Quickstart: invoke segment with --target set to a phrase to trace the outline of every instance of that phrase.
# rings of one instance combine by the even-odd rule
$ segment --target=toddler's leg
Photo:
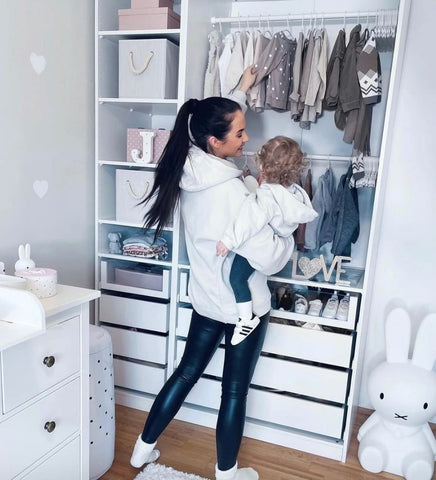
[[[259,323],[259,318],[253,315],[251,293],[248,286],[248,280],[254,271],[254,269],[244,257],[237,255],[236,254],[231,267],[229,280],[235,295],[237,305],[239,320],[235,327],[234,334],[232,338],[231,343],[235,345],[243,341],[256,327]]]

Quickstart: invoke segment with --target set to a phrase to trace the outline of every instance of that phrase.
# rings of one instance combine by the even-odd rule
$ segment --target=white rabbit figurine
[[[0,275],[6,274],[5,273],[5,266],[4,262],[1,262],[0,260]]]
[[[386,361],[375,367],[368,377],[368,393],[375,411],[360,428],[357,437],[359,442],[358,457],[363,468],[374,473],[384,471],[402,476],[408,480],[430,480],[433,476],[436,451],[436,441],[428,422],[436,413],[436,373],[432,371],[436,357],[436,313],[427,315],[420,324],[416,338],[412,359],[408,358],[411,335],[411,323],[407,312],[401,308],[396,308],[388,314],[385,327],[386,339]]]
[[[26,243],[25,247],[24,245],[19,245],[18,251],[19,259],[15,264],[15,271],[26,270],[33,268],[35,268],[35,263],[30,257],[30,245]]]

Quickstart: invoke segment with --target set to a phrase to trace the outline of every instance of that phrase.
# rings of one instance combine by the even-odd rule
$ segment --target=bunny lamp
[[[374,473],[384,471],[402,476],[408,480],[432,480],[436,450],[436,441],[428,422],[436,413],[436,373],[432,371],[436,357],[436,313],[427,315],[421,323],[417,333],[412,359],[408,358],[411,335],[411,323],[407,312],[401,308],[396,308],[389,313],[385,324],[386,342],[386,360],[374,368],[368,378],[368,392],[375,411],[360,428],[357,437],[359,442],[358,457],[363,468]]]
[[[15,264],[15,272],[19,271],[26,270],[33,268],[35,268],[35,263],[30,257],[30,245],[26,243],[25,247],[24,245],[19,245],[18,252],[19,258]]]
[[[0,262],[0,275],[6,274],[5,273],[5,266],[4,262]]]

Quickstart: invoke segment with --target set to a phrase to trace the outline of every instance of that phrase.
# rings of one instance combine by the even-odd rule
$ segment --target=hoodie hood
[[[264,192],[268,189],[280,207],[284,223],[293,226],[294,229],[300,224],[304,224],[312,221],[318,216],[317,212],[313,209],[311,202],[305,190],[295,183],[286,188],[280,185],[274,184],[261,184],[257,196],[262,197]]]
[[[180,184],[180,189],[190,192],[195,192],[203,190],[239,177],[242,175],[242,171],[237,168],[233,162],[223,159],[207,153],[193,145],[190,149],[184,166]]]

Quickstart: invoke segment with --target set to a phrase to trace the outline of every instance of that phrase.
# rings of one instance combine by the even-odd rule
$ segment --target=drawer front
[[[114,359],[114,365],[115,385],[121,387],[152,394],[157,394],[164,384],[166,377],[166,368],[161,368],[122,360],[118,359]]]
[[[294,326],[271,323],[269,324],[263,350],[265,352],[321,363],[348,368],[351,362],[351,354],[353,342],[353,336],[350,334],[344,334],[308,329]]]
[[[167,352],[167,337],[129,330],[105,326],[105,328],[110,334],[112,339],[114,355],[117,355],[134,359],[139,360],[157,363],[162,365],[166,364]]]
[[[178,308],[177,325],[176,334],[179,336],[186,337],[188,333],[192,314],[193,310],[189,308],[180,307]]]
[[[350,365],[353,338],[352,334],[342,334],[324,331],[314,330],[288,325],[278,324],[270,322],[267,331],[263,351],[269,353],[337,366],[348,368]],[[188,333],[192,309],[186,308],[178,308],[177,335],[186,337]]]
[[[60,471],[62,474],[62,480],[79,480],[81,477],[81,470],[80,437],[76,437],[76,439],[69,443],[64,447],[53,455],[43,463],[26,475],[21,478],[24,480],[47,480],[59,478]]]
[[[146,330],[151,330],[164,333],[168,332],[168,319],[169,305],[135,299],[108,295],[102,295],[100,299],[100,322],[140,328]]]
[[[70,436],[79,431],[80,425],[80,381],[77,379],[36,402],[27,408],[0,424],[0,449],[3,458],[7,458],[8,462],[0,461],[0,479],[11,479],[41,457],[49,452]],[[44,427],[49,422],[55,422],[55,428],[51,433]]]
[[[343,408],[301,399],[264,391],[250,389],[247,404],[247,419],[250,418],[276,424],[338,439],[341,438],[342,427],[344,412]],[[201,378],[194,387],[188,396],[186,402],[218,410],[221,396],[221,385],[219,381]]]
[[[252,384],[258,386],[266,387],[278,390],[313,397],[319,399],[342,403],[346,403],[346,396],[348,376],[347,372],[309,365],[294,362],[265,356],[261,356],[257,364],[253,377]],[[224,349],[219,347],[205,371],[206,374],[221,377],[222,373],[224,357]],[[177,365],[180,361],[185,347],[185,341],[177,340]]]
[[[79,317],[75,317],[67,321],[48,329],[44,334],[5,350],[2,354],[2,362],[4,387],[3,394],[4,408],[6,413],[71,375],[79,371],[80,363],[80,328]]]

